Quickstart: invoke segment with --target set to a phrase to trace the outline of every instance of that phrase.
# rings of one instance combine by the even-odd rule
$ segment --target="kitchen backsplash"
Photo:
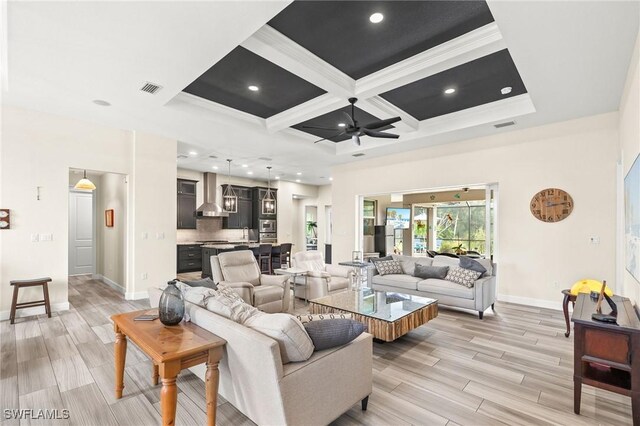
[[[200,219],[196,221],[197,229],[177,229],[177,242],[207,241],[212,240],[241,241],[243,236],[243,230],[229,229],[222,229],[222,219],[217,218],[215,219]]]

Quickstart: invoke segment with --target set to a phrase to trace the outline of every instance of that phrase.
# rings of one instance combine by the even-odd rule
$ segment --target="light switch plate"
[[[31,234],[31,242],[39,242],[39,234]]]

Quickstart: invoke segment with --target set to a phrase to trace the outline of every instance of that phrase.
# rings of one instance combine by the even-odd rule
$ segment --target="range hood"
[[[205,218],[228,217],[228,213],[223,211],[221,206],[216,203],[217,181],[217,175],[214,173],[204,173],[203,185],[204,199],[205,202],[196,210],[196,218]]]

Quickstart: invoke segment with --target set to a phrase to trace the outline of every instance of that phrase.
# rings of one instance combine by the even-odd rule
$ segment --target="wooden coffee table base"
[[[352,314],[353,319],[368,326],[368,332],[381,341],[390,342],[406,334],[410,331],[426,323],[437,316],[438,312],[438,308],[437,303],[433,303],[426,306],[395,321],[386,321],[323,305],[316,304],[310,300],[310,310],[311,314],[338,313]]]
[[[166,426],[175,426],[177,399],[176,378],[181,370],[206,362],[207,367],[205,379],[208,425],[214,426],[215,424],[219,376],[218,365],[223,353],[224,340],[190,323],[184,323],[171,327],[165,327],[157,320],[150,322],[134,322],[133,319],[144,311],[112,316],[116,338],[114,347],[115,363],[115,399],[121,399],[124,387],[124,375],[127,341],[127,337],[136,343],[139,348],[153,359],[153,368],[152,383],[157,386],[159,378],[162,382],[161,399],[162,424]]]

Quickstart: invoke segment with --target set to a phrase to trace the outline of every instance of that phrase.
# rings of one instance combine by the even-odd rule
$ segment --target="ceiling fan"
[[[305,128],[323,130],[330,130],[339,131],[336,134],[316,141],[314,143],[320,142],[324,140],[331,139],[344,135],[348,135],[357,146],[361,146],[360,136],[368,136],[378,138],[390,138],[395,139],[399,138],[399,135],[386,133],[375,130],[390,125],[401,120],[401,117],[395,117],[383,120],[376,121],[363,126],[358,125],[358,122],[355,118],[355,110],[354,105],[357,101],[357,98],[348,98],[351,105],[351,113],[350,115],[344,112],[342,112],[347,119],[347,124],[343,127],[333,128],[310,126],[301,126]]]

